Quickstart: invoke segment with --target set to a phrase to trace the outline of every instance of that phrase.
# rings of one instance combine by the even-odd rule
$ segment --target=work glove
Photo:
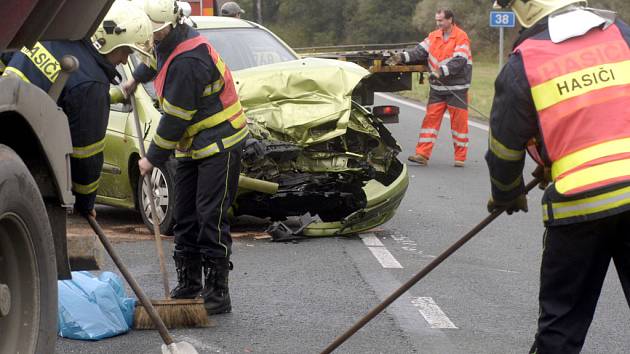
[[[515,212],[521,211],[528,212],[528,208],[527,199],[525,194],[521,194],[516,198],[510,201],[505,202],[501,201],[496,201],[491,197],[487,204],[487,210],[491,213],[504,207],[508,215],[510,215]]]
[[[552,182],[551,171],[552,170],[548,167],[538,165],[536,169],[532,172],[532,176],[540,180],[540,182],[538,185],[539,189],[544,190],[546,189],[548,185]]]
[[[133,77],[128,80],[124,82],[120,85],[120,87],[125,98],[129,98],[132,93],[134,93],[138,85],[138,83]]]
[[[441,69],[436,69],[438,70],[432,71],[430,72],[429,77],[431,79],[440,79],[441,77]]]
[[[385,64],[391,66],[398,65],[404,62],[401,54],[395,54],[386,60]]]
[[[138,161],[139,170],[141,175],[143,176],[152,172],[154,166],[145,156]]]

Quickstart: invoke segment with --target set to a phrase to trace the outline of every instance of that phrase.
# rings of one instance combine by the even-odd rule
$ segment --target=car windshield
[[[273,36],[264,30],[256,28],[225,28],[221,29],[202,29],[198,31],[208,39],[227,64],[230,69],[234,71],[264,65],[293,60],[298,59],[283,43],[279,41]]]

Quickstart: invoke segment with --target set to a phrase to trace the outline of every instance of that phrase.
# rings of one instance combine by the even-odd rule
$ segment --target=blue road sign
[[[505,11],[490,11],[490,27],[515,27],[515,15],[513,12]]]

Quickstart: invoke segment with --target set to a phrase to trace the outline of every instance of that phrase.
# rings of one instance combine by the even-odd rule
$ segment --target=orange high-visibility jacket
[[[418,46],[412,50],[404,53],[404,61],[407,63],[415,63],[427,60],[429,67],[432,71],[440,71],[443,77],[440,79],[441,83],[437,82],[431,82],[431,88],[438,91],[457,90],[464,90],[470,87],[472,72],[472,57],[469,38],[465,32],[457,26],[453,25],[450,35],[445,40],[442,30],[439,29],[432,32]]]

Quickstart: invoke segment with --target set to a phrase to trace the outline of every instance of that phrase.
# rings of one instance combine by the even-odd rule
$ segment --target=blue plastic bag
[[[109,272],[103,272],[98,278],[85,270],[80,272],[72,272],[72,279],[58,282],[59,293],[58,300],[58,320],[59,336],[67,338],[85,340],[99,340],[128,332],[133,324],[133,317],[135,305],[135,299],[126,297],[122,281],[116,274]]]

